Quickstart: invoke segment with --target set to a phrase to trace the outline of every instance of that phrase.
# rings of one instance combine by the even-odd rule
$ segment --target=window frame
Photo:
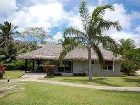
[[[105,61],[105,63],[108,62],[112,62],[112,70],[109,70],[108,67],[110,65],[106,64],[108,65],[105,64],[106,67],[107,65],[107,69],[104,69],[103,67],[103,71],[114,71],[114,61]]]
[[[57,72],[64,73],[73,73],[73,61],[69,60],[65,60],[61,63],[63,64],[61,66],[58,62],[57,66]],[[66,72],[67,70],[65,69],[69,67],[70,68],[70,72]],[[58,69],[59,68],[63,68],[63,72],[60,72]],[[68,63],[69,61],[70,65],[69,66],[65,63],[67,62]],[[67,65],[67,66],[66,67],[66,65]]]

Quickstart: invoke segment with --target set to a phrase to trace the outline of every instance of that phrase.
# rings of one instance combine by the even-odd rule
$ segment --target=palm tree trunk
[[[93,80],[92,79],[92,66],[91,53],[91,48],[87,48],[88,52],[88,69],[89,81]]]

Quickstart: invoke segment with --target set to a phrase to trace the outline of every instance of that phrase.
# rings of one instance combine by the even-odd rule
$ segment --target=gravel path
[[[107,90],[122,91],[129,91],[140,92],[140,87],[119,87],[105,86],[97,86],[93,85],[79,84],[75,83],[63,82],[48,80],[44,80],[32,79],[19,79],[19,81],[29,81],[40,82],[52,84],[59,85],[67,86],[78,87],[87,88],[91,88],[103,90]]]

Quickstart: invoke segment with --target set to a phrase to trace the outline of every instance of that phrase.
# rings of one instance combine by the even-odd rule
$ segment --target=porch
[[[55,71],[54,69],[55,73],[60,73],[68,75],[67,73],[73,73],[73,61],[67,60],[63,61],[61,64],[55,60],[48,60],[34,59],[25,59],[25,73],[29,72],[36,73],[36,72],[41,73],[45,73],[44,66],[47,65],[55,65]]]

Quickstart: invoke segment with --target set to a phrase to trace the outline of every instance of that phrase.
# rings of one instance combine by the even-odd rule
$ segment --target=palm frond
[[[85,33],[81,31],[78,29],[71,27],[66,29],[65,28],[64,34],[63,32],[64,37],[71,37],[75,39],[76,40],[78,41],[76,42],[83,42],[83,45],[85,43],[86,45],[88,38]]]
[[[102,17],[102,16],[105,12],[106,9],[110,9],[110,10],[114,11],[114,7],[110,5],[106,5],[104,6],[100,6],[95,8],[92,14],[92,19],[94,19],[98,17]]]
[[[95,52],[97,54],[98,58],[101,68],[103,68],[104,64],[104,60],[103,55],[100,49],[97,45],[93,44],[92,43],[91,47]]]
[[[97,27],[98,28],[102,30],[102,31],[107,30],[108,30],[113,27],[114,28],[118,31],[120,31],[122,28],[117,20],[116,22],[115,22],[103,20],[101,21],[100,22]]]
[[[87,6],[87,4],[86,0],[81,0],[79,9],[80,15],[82,19],[82,23],[85,33],[87,31],[89,20],[90,22],[90,18]]]
[[[99,38],[97,39],[101,44],[102,42],[103,47],[107,50],[111,51],[115,54],[118,54],[119,53],[119,49],[120,45],[113,39],[109,36],[98,36],[95,38]]]
[[[60,54],[59,59],[57,59],[61,62],[68,53],[79,46],[80,45],[74,38],[68,37],[64,37],[64,38],[63,42],[61,39],[62,48],[63,48],[61,53]]]
[[[63,36],[70,37],[87,37],[85,33],[81,31],[80,30],[73,27],[71,27],[66,29],[65,29],[63,34],[65,35]]]

